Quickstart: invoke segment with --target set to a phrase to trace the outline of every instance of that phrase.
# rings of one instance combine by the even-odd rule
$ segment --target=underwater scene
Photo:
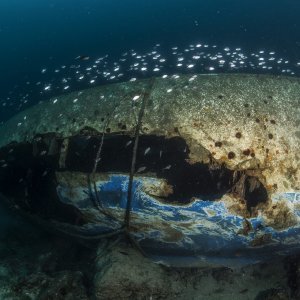
[[[296,0],[160,0],[0,0],[0,248],[0,300],[109,299],[300,300],[300,2]]]

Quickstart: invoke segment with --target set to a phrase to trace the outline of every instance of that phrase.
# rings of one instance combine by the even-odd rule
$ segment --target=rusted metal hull
[[[74,93],[36,106],[19,114],[0,127],[0,192],[17,209],[34,218],[67,234],[84,239],[94,239],[121,229],[125,223],[130,234],[143,250],[155,260],[168,264],[185,266],[198,265],[227,265],[253,263],[278,255],[285,255],[300,251],[300,162],[299,157],[300,135],[300,80],[295,78],[247,75],[199,75],[191,81],[185,76],[163,79],[155,79],[112,85]]]
[[[218,201],[196,198],[192,203],[185,205],[163,203],[146,193],[148,185],[159,186],[161,182],[157,178],[139,177],[134,180],[134,196],[132,204],[132,210],[131,233],[143,250],[155,260],[168,265],[185,266],[214,265],[239,265],[259,262],[279,256],[295,253],[300,250],[300,223],[280,230],[267,225],[263,216],[259,215],[248,219],[232,214],[222,199]],[[88,192],[87,187],[66,185],[66,174],[58,186],[57,191],[62,202],[72,204],[89,212],[98,221],[93,225],[89,224],[84,230],[86,235],[94,235],[115,230],[121,225],[125,214],[128,183],[128,176],[120,174],[111,174],[104,180],[96,182],[98,196],[102,201],[104,210],[120,222],[111,222],[109,217],[100,214],[93,207],[87,196]],[[273,205],[288,205],[297,217],[300,217],[300,192],[291,192],[287,193],[274,195]]]

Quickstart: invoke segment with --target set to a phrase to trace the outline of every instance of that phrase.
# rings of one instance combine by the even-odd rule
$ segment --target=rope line
[[[105,132],[109,125],[114,112],[116,109],[118,105],[116,104],[113,109],[112,113],[109,116],[106,121],[103,125],[101,140],[100,144],[98,148],[93,169],[91,174],[88,174],[88,185],[90,193],[90,197],[91,197],[93,203],[100,212],[108,217],[109,217],[117,222],[117,218],[116,218],[108,212],[107,212],[103,206],[97,190],[95,179],[95,174],[99,163],[101,159],[101,154],[104,142],[105,134]],[[94,196],[92,192],[92,188],[93,188],[94,194]]]
[[[151,93],[154,83],[154,78],[152,78],[149,83],[149,87],[145,92],[143,96],[142,102],[138,117],[137,124],[135,129],[135,133],[134,137],[135,139],[134,143],[132,159],[130,173],[128,186],[127,199],[126,209],[124,221],[125,227],[127,232],[129,232],[130,220],[130,216],[132,200],[132,195],[133,179],[135,171],[136,161],[139,137],[140,130],[142,123],[142,119],[144,115],[144,111],[149,98],[150,98]]]
[[[113,237],[123,233],[126,235],[132,245],[145,256],[144,252],[139,245],[129,233],[131,211],[132,205],[132,196],[133,180],[135,172],[136,164],[137,152],[140,132],[142,124],[142,120],[144,115],[145,108],[150,97],[151,93],[154,83],[154,78],[152,78],[149,83],[149,85],[146,89],[143,95],[141,106],[138,114],[138,118],[134,115],[136,121],[136,125],[134,135],[134,144],[133,148],[131,165],[129,177],[126,208],[125,214],[124,221],[123,225],[118,229],[105,233],[91,237],[87,237],[84,239],[97,239]],[[113,113],[112,113],[107,121],[104,126],[100,143],[95,160],[92,172],[88,176],[88,184],[90,191],[91,197],[93,202],[97,207],[100,212],[118,222],[118,220],[106,211],[102,204],[97,191],[95,180],[95,176],[98,165],[101,159],[101,154],[104,142],[105,135],[105,131],[109,124]],[[94,191],[95,197],[94,197],[92,191],[91,193],[92,187]],[[118,107],[116,106],[113,111]]]

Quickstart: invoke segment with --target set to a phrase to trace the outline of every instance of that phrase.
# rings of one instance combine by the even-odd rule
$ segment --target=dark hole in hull
[[[38,136],[32,143],[22,143],[9,145],[0,149],[0,183],[0,192],[22,208],[30,212],[77,225],[84,224],[80,211],[71,205],[64,204],[59,199],[56,192],[57,185],[55,171],[83,172],[88,175],[92,172],[95,162],[96,155],[101,141],[102,134],[92,136],[80,135],[70,137],[63,169],[59,166],[60,156],[59,150],[63,143],[62,139],[49,135]],[[195,196],[205,200],[215,200],[232,191],[236,182],[245,174],[241,172],[236,173],[222,165],[215,162],[190,164],[188,160],[189,156],[189,149],[184,139],[180,137],[166,138],[162,136],[148,135],[140,135],[139,140],[136,171],[138,175],[153,176],[164,179],[172,186],[173,192],[161,200],[168,202],[184,204],[191,202]],[[128,174],[130,171],[134,141],[131,136],[123,134],[105,134],[100,160],[96,172],[123,173]],[[255,177],[245,176],[243,197],[249,211],[259,203],[267,201],[268,197],[266,190],[262,183]]]
[[[0,161],[5,162],[6,166],[4,165],[0,166],[0,193],[10,200],[14,206],[15,204],[24,211],[41,216],[44,218],[54,219],[60,221],[80,225],[84,223],[81,217],[81,213],[73,206],[64,204],[58,199],[56,191],[56,184],[55,172],[58,168],[59,152],[54,152],[50,153],[51,145],[46,138],[37,137],[33,143],[27,143],[13,144],[0,149]],[[56,139],[58,148],[61,144],[61,140]]]
[[[267,191],[263,185],[257,178],[249,176],[245,181],[245,197],[244,195],[247,205],[247,210],[251,212],[251,208],[256,207],[259,203],[263,203],[267,201],[268,197]]]
[[[244,173],[239,171],[234,180],[234,172],[223,165],[200,163],[191,164],[187,161],[189,157],[189,149],[184,139],[179,137],[166,138],[162,136],[148,135],[140,135],[139,140],[136,171],[141,175],[154,174],[159,178],[164,178],[173,188],[173,193],[164,199],[165,201],[178,202],[183,204],[191,202],[194,196],[209,200],[215,200],[220,198],[226,193],[230,192],[235,184]],[[130,170],[134,140],[131,136],[120,134],[111,134],[105,136],[101,154],[101,159],[97,167],[97,172],[112,172],[129,173]],[[90,173],[94,167],[96,154],[101,141],[101,136],[73,136],[69,142],[69,149],[66,161],[66,169],[73,171],[78,171]],[[246,189],[243,197],[247,204],[247,209],[250,210],[259,203],[267,201],[268,197],[266,189],[260,181],[254,177],[246,177],[244,184]]]
[[[189,157],[189,150],[185,140],[180,137],[166,138],[162,136],[148,135],[142,135],[139,139],[139,145],[137,155],[137,165],[136,169],[139,174],[154,174],[159,178],[164,178],[173,188],[173,193],[165,199],[167,201],[185,203],[190,202],[193,197],[203,197],[203,199],[212,200],[218,199],[225,193],[229,191],[233,184],[233,171],[228,169],[221,165],[216,168],[209,164],[200,163],[190,164],[187,160]],[[97,172],[112,172],[129,173],[131,165],[133,142],[131,136],[121,135],[110,135],[105,137],[101,153],[101,159],[98,165]],[[94,167],[96,154],[100,143],[100,137],[88,137],[79,136],[70,138],[68,154],[66,160],[66,169],[73,171],[78,171],[90,173]]]

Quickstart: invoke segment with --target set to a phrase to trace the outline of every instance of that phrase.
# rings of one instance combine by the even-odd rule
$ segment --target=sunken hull
[[[227,75],[226,74],[171,77],[165,79],[155,78],[133,82],[113,84],[64,95],[39,104],[18,114],[0,127],[0,185],[1,199],[8,202],[11,207],[38,223],[82,240],[95,240],[126,231],[145,253],[157,261],[175,266],[227,265],[255,263],[277,255],[288,255],[300,250],[300,79],[259,75]]]

